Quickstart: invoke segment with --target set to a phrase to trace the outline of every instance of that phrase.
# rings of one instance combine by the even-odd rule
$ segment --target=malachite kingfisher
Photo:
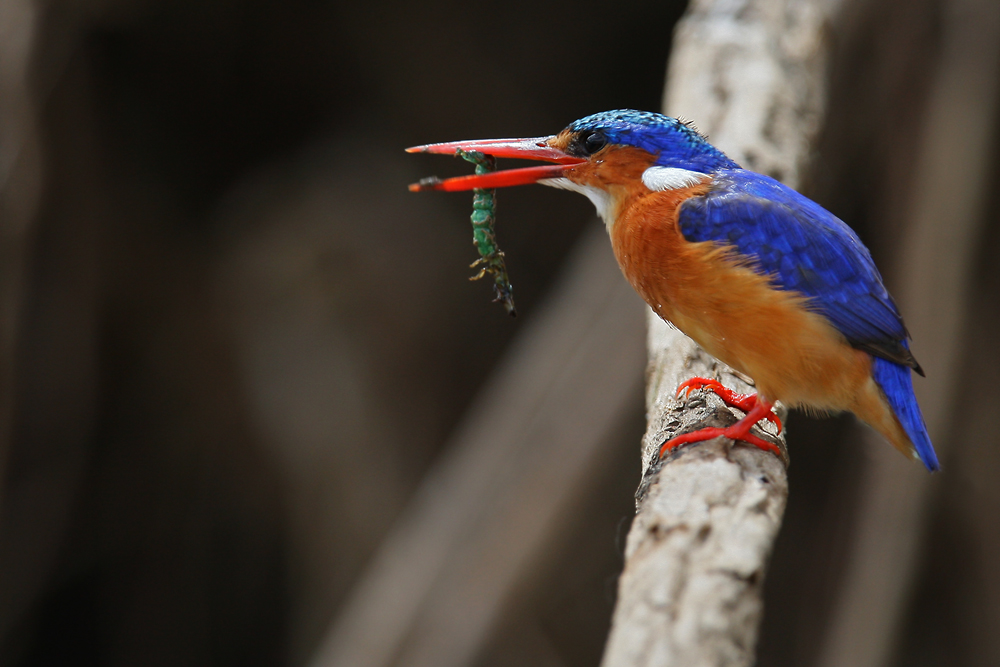
[[[494,156],[540,160],[551,164],[417,183],[409,189],[456,191],[537,183],[582,193],[594,203],[609,232],[613,250],[624,276],[658,315],[688,335],[712,355],[755,380],[757,395],[737,395],[714,380],[695,377],[677,390],[707,387],[747,415],[729,428],[709,428],[677,436],[662,445],[661,456],[678,445],[722,436],[774,451],[776,446],[750,433],[751,427],[764,418],[781,425],[772,409],[774,401],[817,411],[849,411],[881,433],[895,448],[936,471],[939,464],[913,391],[911,370],[924,375],[908,346],[909,334],[868,250],[849,226],[816,203],[770,177],[741,168],[687,122],[656,113],[617,109],[575,120],[557,135],[533,138],[449,142],[413,147],[408,152],[454,154],[458,148]]]

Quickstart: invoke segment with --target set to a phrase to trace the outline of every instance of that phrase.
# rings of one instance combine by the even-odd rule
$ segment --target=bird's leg
[[[695,385],[706,386],[712,389],[729,404],[744,410],[749,409],[746,415],[736,423],[726,428],[710,427],[677,436],[667,441],[661,446],[659,454],[660,459],[668,452],[680,445],[695,442],[699,442],[719,437],[744,441],[761,449],[781,456],[781,451],[776,445],[749,433],[752,427],[763,419],[777,418],[772,412],[772,404],[757,395],[741,395],[729,390],[716,381],[703,378],[695,378],[681,385],[679,390],[695,388]],[[732,403],[726,398],[737,399],[739,403]],[[780,419],[777,423],[780,430]]]
[[[741,394],[724,386],[717,380],[699,377],[694,377],[678,385],[677,396],[686,390],[688,394],[692,390],[708,388],[721,398],[725,404],[748,413],[758,404],[758,394]],[[783,427],[779,416],[770,410],[763,417],[776,425],[779,435]]]

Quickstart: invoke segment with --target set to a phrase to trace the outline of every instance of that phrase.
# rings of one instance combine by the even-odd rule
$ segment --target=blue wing
[[[814,202],[769,177],[740,169],[716,171],[710,192],[706,196],[689,199],[682,205],[679,216],[680,232],[689,242],[713,241],[732,245],[741,254],[753,260],[761,272],[771,276],[778,288],[798,292],[810,297],[813,308],[828,318],[853,346],[889,360],[922,371],[904,343],[908,334],[893,300],[887,291],[867,249],[847,225]]]

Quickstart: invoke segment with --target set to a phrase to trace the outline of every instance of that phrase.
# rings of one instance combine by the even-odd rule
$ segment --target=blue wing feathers
[[[908,334],[896,306],[884,286],[868,250],[846,224],[814,202],[769,177],[738,169],[716,171],[709,194],[687,200],[681,207],[678,223],[683,237],[692,242],[711,241],[728,244],[772,278],[777,288],[794,291],[809,297],[811,306],[829,320],[852,345],[873,355],[873,376],[926,468],[933,471],[940,468],[912,388],[911,368],[921,372],[907,345]]]
[[[723,170],[715,173],[711,192],[707,196],[689,199],[681,208],[679,219],[681,233],[688,241],[713,241],[731,244],[741,254],[757,264],[761,271],[772,276],[778,288],[796,291],[810,297],[812,307],[824,315],[853,345],[915,368],[919,368],[906,348],[900,344],[908,335],[896,306],[887,291],[867,249],[847,225],[814,202],[774,180],[762,175],[742,170]]]

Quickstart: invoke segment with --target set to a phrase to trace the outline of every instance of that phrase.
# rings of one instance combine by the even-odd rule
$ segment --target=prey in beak
[[[500,301],[511,316],[515,315],[511,286],[507,274],[503,253],[498,247],[494,230],[495,214],[495,202],[494,193],[496,188],[536,183],[553,184],[562,181],[566,171],[587,161],[560,148],[555,136],[546,137],[465,141],[431,144],[408,148],[406,152],[454,155],[476,164],[476,174],[444,179],[429,177],[409,186],[409,190],[474,191],[472,222],[474,233],[474,243],[481,257],[469,268],[480,268],[479,273],[471,278],[476,281],[489,273],[494,283],[495,301]],[[495,171],[495,159],[500,157],[545,161],[552,164],[499,171]]]
[[[547,165],[512,169],[450,178],[442,180],[435,177],[427,178],[409,186],[410,191],[440,190],[445,191],[463,191],[475,189],[489,189],[535,183],[542,180],[561,178],[567,170],[587,161],[582,158],[571,155],[551,144],[555,136],[530,138],[477,140],[430,144],[408,148],[406,152],[455,155],[458,150],[469,152],[476,151],[492,157],[515,158],[544,161],[552,163]]]

